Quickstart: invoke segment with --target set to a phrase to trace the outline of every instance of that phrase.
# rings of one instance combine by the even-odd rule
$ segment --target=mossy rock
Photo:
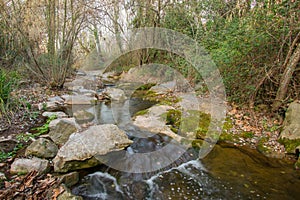
[[[233,126],[233,122],[231,118],[227,117],[225,120],[224,124],[223,125],[223,131],[230,131],[231,128],[232,130]]]
[[[166,124],[171,126],[171,130],[176,133],[180,132],[181,134],[192,133],[190,132],[196,133],[196,137],[197,139],[201,139],[205,138],[206,133],[208,130],[209,125],[211,120],[211,116],[208,114],[195,110],[189,110],[183,115],[181,111],[173,109],[171,109],[166,113],[161,116],[162,118],[166,119]]]
[[[297,147],[300,146],[300,139],[291,140],[286,138],[283,138],[279,139],[279,142],[284,145],[285,149],[287,153],[294,154]]]
[[[147,90],[143,90],[147,87],[145,85],[145,88],[139,89],[138,89],[133,93],[132,97],[142,98],[143,99],[149,101],[157,102],[162,105],[173,105],[179,102],[180,100],[178,97],[170,95],[160,94],[157,93],[153,91]]]
[[[238,136],[236,135],[232,135],[234,134],[230,133],[223,131],[221,135],[219,136],[219,140],[217,141],[222,142],[230,142],[234,143],[234,142],[238,141]]]
[[[145,110],[141,110],[135,113],[133,117],[144,115],[148,114],[149,110],[147,109],[143,109]]]

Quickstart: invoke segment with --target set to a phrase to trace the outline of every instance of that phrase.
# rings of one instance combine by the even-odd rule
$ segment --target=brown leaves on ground
[[[242,108],[232,104],[230,111],[226,114],[232,122],[233,127],[230,131],[230,133],[239,137],[240,138],[236,143],[236,145],[245,145],[247,144],[253,147],[256,147],[261,144],[265,148],[269,150],[267,151],[273,155],[269,156],[281,157],[284,156],[284,146],[279,143],[278,140],[279,135],[282,124],[279,119],[277,119],[265,112],[259,111],[255,111],[249,108]]]
[[[58,178],[55,178],[51,175],[50,174],[39,176],[38,175],[37,171],[33,171],[24,176],[20,176],[16,178],[11,182],[6,181],[4,185],[6,185],[4,189],[0,190],[0,199],[10,200],[12,199],[16,200],[23,199],[29,200],[52,199],[56,199],[58,195],[59,195],[64,191],[62,187],[57,188],[59,183],[57,179]]]

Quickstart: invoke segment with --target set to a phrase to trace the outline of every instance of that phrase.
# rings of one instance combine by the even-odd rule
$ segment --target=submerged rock
[[[286,149],[287,153],[295,153],[296,147],[300,145],[300,103],[296,102],[291,103],[288,108],[287,110],[285,119],[283,125],[283,130],[280,135],[280,140],[284,145]]]
[[[56,144],[61,145],[65,143],[69,138],[69,137],[71,134],[80,130],[80,126],[76,123],[75,118],[63,118],[61,119],[57,119],[50,122],[49,127],[50,130],[49,135],[50,137]]]
[[[106,124],[102,125],[90,126],[87,130],[80,133],[76,133],[72,134],[67,142],[60,149],[57,155],[53,160],[55,172],[65,172],[79,169],[88,168],[95,166],[99,164],[99,161],[93,156],[100,155],[104,155],[111,152],[121,150],[132,143],[132,141],[128,139],[124,131],[120,130],[116,125],[110,124]]]
[[[32,171],[36,171],[40,174],[46,173],[49,171],[50,167],[48,160],[47,160],[34,157],[31,159],[17,159],[12,163],[10,171],[13,174],[24,174],[28,173]]]
[[[47,139],[43,138],[40,138],[30,144],[27,148],[25,154],[27,156],[31,155],[42,158],[51,158],[55,157],[58,151],[58,147],[51,141]]]

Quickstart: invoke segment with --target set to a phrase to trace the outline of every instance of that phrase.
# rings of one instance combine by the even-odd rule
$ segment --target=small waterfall
[[[85,177],[83,181],[85,183],[78,187],[74,188],[72,192],[75,194],[83,196],[86,199],[108,200],[113,199],[122,199],[124,194],[115,177],[107,173],[100,172],[96,172],[94,173],[89,175]]]

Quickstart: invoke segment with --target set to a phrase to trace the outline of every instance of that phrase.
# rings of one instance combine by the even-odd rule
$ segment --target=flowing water
[[[197,150],[193,149],[188,149],[174,162],[167,166],[153,172],[137,173],[131,173],[117,170],[103,165],[88,171],[83,169],[80,183],[71,189],[73,193],[81,196],[85,199],[105,200],[132,199],[164,200],[171,199],[179,200],[206,199],[300,199],[300,172],[293,170],[293,165],[280,160],[267,158],[252,149],[216,145],[212,151],[202,160],[197,159]],[[134,143],[125,149],[123,157],[111,155],[107,156],[111,159],[119,159],[120,164],[127,165],[132,168],[137,168],[146,163],[141,163],[137,160],[130,160],[130,156],[136,153],[140,153],[157,151],[166,144],[170,144],[171,138],[164,135],[150,133],[140,130],[129,122],[132,115],[136,112],[151,106],[153,102],[142,102],[136,99],[131,99],[122,104],[102,104],[90,109],[98,109],[97,123],[101,124],[110,123],[118,124],[121,129],[123,129],[134,142]],[[137,135],[149,136],[147,137],[137,137]]]

